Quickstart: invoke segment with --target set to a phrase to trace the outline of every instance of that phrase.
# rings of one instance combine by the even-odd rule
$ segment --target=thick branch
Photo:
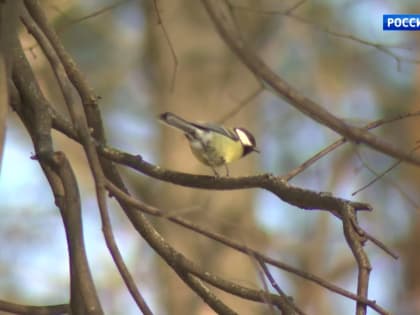
[[[28,130],[32,138],[35,147],[36,155],[48,177],[47,167],[55,165],[54,158],[53,147],[51,135],[52,119],[48,110],[48,104],[43,95],[32,72],[31,68],[23,52],[17,37],[14,46],[13,80],[24,106],[17,107],[18,113]],[[65,194],[66,201],[63,205],[70,212],[68,220],[72,222],[69,226],[74,230],[66,229],[71,257],[70,265],[74,267],[77,271],[72,278],[76,283],[77,290],[72,290],[72,299],[77,299],[82,294],[85,308],[91,314],[102,314],[101,308],[96,293],[90,273],[85,252],[84,253],[83,235],[81,228],[80,207],[77,196],[77,191],[73,192],[77,187],[74,180],[68,187],[70,191],[63,190]],[[79,214],[76,212],[79,208]],[[77,219],[78,214],[80,221]]]
[[[72,299],[76,297],[80,294],[85,306],[84,312],[87,314],[103,314],[99,302],[96,292],[93,286],[93,280],[89,268],[83,238],[83,229],[81,213],[80,195],[79,195],[77,182],[75,176],[67,159],[62,151],[53,154],[51,163],[50,164],[60,179],[63,189],[64,195],[60,196],[56,194],[56,202],[61,212],[68,241],[69,255],[71,267],[70,269],[72,282],[71,288],[72,294]],[[80,301],[76,302],[71,300],[72,310],[74,313],[76,308],[80,310]]]
[[[231,190],[253,188],[261,188],[271,192],[282,200],[299,208],[310,210],[327,210],[340,217],[339,211],[348,203],[357,210],[364,210],[371,211],[371,205],[364,203],[351,201],[332,196],[330,193],[317,192],[290,185],[280,177],[274,176],[270,174],[265,174],[253,176],[236,178],[226,177],[218,178],[210,176],[194,175],[167,170],[151,164],[143,160],[140,156],[136,156],[107,147],[99,147],[100,151],[103,156],[115,162],[125,165],[151,177],[171,183],[183,186],[202,189],[223,190]]]
[[[11,0],[0,2],[0,167],[1,167],[6,129],[6,119],[8,111],[9,103],[8,81],[11,79],[11,67],[13,55],[13,41],[17,38],[18,20],[18,16],[21,5],[21,1]]]
[[[133,278],[124,262],[123,258],[115,241],[109,216],[106,201],[106,197],[104,185],[104,177],[96,150],[91,139],[83,109],[74,99],[71,92],[71,85],[68,79],[66,71],[60,58],[67,58],[67,54],[63,54],[63,49],[55,33],[46,22],[46,18],[36,5],[33,7],[28,7],[33,17],[41,27],[44,32],[26,15],[22,19],[25,25],[38,42],[51,65],[62,92],[66,104],[72,117],[73,125],[85,150],[94,179],[95,183],[97,197],[103,228],[104,237],[108,248],[121,275],[126,285],[143,314],[148,315],[153,315],[145,300],[137,288]]]

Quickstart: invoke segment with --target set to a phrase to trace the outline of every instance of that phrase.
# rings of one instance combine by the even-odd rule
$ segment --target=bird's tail
[[[164,123],[170,126],[181,130],[188,134],[193,134],[200,128],[195,124],[187,121],[174,114],[169,112],[166,112],[159,115],[159,119]]]

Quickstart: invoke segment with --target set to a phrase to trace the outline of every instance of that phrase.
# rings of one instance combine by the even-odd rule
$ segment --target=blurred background
[[[110,145],[133,154],[140,154],[148,161],[172,170],[210,175],[212,171],[194,160],[183,135],[159,124],[156,118],[160,112],[171,111],[190,120],[221,121],[228,126],[245,126],[255,134],[261,154],[254,154],[230,166],[231,177],[264,173],[285,174],[337,139],[338,135],[311,120],[268,91],[264,91],[241,107],[242,102],[257,92],[260,85],[219,38],[200,1],[158,1],[159,18],[152,1],[88,1],[42,0],[51,23],[57,28],[67,50],[72,54],[98,96]],[[417,1],[306,1],[289,16],[280,13],[297,2],[231,0],[240,31],[247,41],[274,70],[302,93],[321,104],[334,114],[360,126],[371,121],[419,109],[419,35],[414,32],[382,32],[382,15],[386,13],[417,13],[420,9]],[[307,212],[285,204],[269,193],[259,190],[217,192],[189,189],[157,181],[121,167],[133,194],[151,204],[224,234],[275,258],[322,277],[351,291],[356,289],[356,265],[343,237],[340,221],[326,212]],[[392,164],[394,160],[360,145],[346,144],[322,159],[290,182],[303,188],[330,192],[337,196],[370,203],[375,211],[360,215],[361,226],[396,251],[401,256],[397,262],[369,243],[366,248],[373,267],[369,297],[394,314],[420,314],[420,247],[419,200],[420,170],[405,163],[353,197],[354,192]],[[34,152],[30,139],[15,113],[10,112],[0,182],[0,298],[18,303],[40,305],[66,302],[69,297],[68,257],[63,225],[47,182],[37,162],[29,158]],[[213,314],[174,274],[135,232],[119,208],[111,200],[110,205],[114,232],[127,264],[155,314]],[[82,197],[84,225],[88,256],[96,285],[107,314],[139,314],[138,309],[128,293],[114,265],[103,240],[92,180],[81,147],[62,135],[54,133],[55,149],[64,149],[76,171]],[[256,262],[162,219],[151,219],[155,226],[173,246],[208,270],[244,285],[262,289],[264,285],[256,269]],[[281,288],[308,314],[354,314],[353,302],[289,274],[272,269]],[[45,58],[26,31],[22,30],[22,43],[45,93],[53,105],[64,112],[64,106]],[[419,139],[419,119],[414,117],[378,128],[372,132],[410,151]],[[267,306],[242,301],[217,292],[240,314],[267,314]],[[376,44],[387,45],[391,55],[377,48]]]

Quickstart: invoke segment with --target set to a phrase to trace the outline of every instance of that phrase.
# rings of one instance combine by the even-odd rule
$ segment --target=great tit
[[[189,142],[192,152],[199,161],[211,167],[215,175],[219,176],[215,168],[216,167],[224,165],[226,169],[226,175],[229,175],[227,164],[243,157],[252,152],[259,152],[256,147],[256,142],[254,136],[247,130],[243,128],[225,128],[219,125],[204,123],[195,123],[187,121],[169,112],[164,112],[159,117],[160,121],[179,130],[183,131]]]

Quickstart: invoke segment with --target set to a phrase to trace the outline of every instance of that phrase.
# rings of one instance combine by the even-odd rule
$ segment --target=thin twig
[[[399,70],[402,61],[410,62],[412,63],[419,64],[420,60],[415,58],[409,58],[398,55],[391,50],[393,48],[401,48],[394,45],[388,45],[379,43],[375,43],[358,37],[352,34],[349,34],[337,31],[328,26],[320,25],[319,22],[312,21],[294,14],[293,13],[294,10],[306,1],[302,1],[297,3],[297,7],[293,6],[291,8],[287,8],[283,10],[261,10],[245,6],[237,5],[231,5],[234,9],[242,10],[251,11],[261,15],[273,15],[284,16],[295,20],[301,23],[309,26],[319,31],[334,37],[341,39],[352,41],[362,45],[374,48],[383,53],[391,57],[395,60],[397,66],[397,70]]]
[[[270,293],[269,289],[264,272],[261,267],[258,258],[250,253],[248,253],[249,258],[250,257],[251,261],[255,266],[255,268],[260,279],[262,283],[265,294],[265,304],[268,305],[269,310],[268,310],[271,315],[275,315],[275,309],[273,304],[270,299]],[[283,315],[295,315],[293,309],[294,308],[288,307],[286,308],[282,308],[280,309]],[[282,296],[281,293],[280,296]]]
[[[265,90],[264,89],[263,85],[260,85],[257,89],[243,100],[238,103],[235,107],[223,116],[218,120],[219,123],[223,123],[229,119],[236,115],[247,105],[255,98],[261,93]]]
[[[279,295],[284,297],[289,303],[290,307],[294,310],[295,313],[301,315],[305,315],[306,313],[304,312],[299,308],[291,301],[291,298],[286,295],[280,287],[274,278],[267,266],[265,262],[259,257],[257,260],[263,271],[265,276],[266,276],[270,283],[273,288],[277,291]]]
[[[362,159],[361,159],[363,163],[364,166],[375,175],[375,177],[367,183],[352,193],[351,195],[354,196],[360,192],[364,190],[378,181],[402,163],[401,159],[397,161],[392,164],[386,169],[380,173],[379,173],[375,171],[365,163],[364,163]],[[420,145],[416,145],[411,151],[411,154],[419,149],[420,149]]]
[[[61,32],[70,27],[74,25],[103,14],[116,8],[117,7],[122,5],[126,3],[127,2],[132,1],[134,0],[121,0],[114,3],[104,7],[91,13],[78,18],[73,19],[69,22],[62,26],[57,29],[57,32]]]
[[[348,141],[343,137],[342,137],[325,148],[297,167],[282,177],[286,179],[285,180],[289,181],[308,168],[323,157],[343,144]],[[369,123],[362,128],[366,130],[370,130],[376,128],[380,126],[408,118],[416,117],[420,116],[420,111],[414,111],[414,112],[402,114],[399,114],[393,117],[384,119],[380,119]]]
[[[284,9],[284,14],[290,14],[297,10],[300,7],[308,0],[299,0],[301,1],[297,1],[296,4],[293,5],[289,8],[285,10]]]
[[[172,73],[170,85],[170,91],[173,92],[174,90],[177,72],[178,70],[178,58],[176,54],[175,50],[172,44],[169,34],[163,21],[161,17],[157,2],[159,0],[151,0],[153,1],[154,9],[157,19],[157,23],[161,28],[165,39],[168,45],[174,63],[174,67]]]
[[[399,258],[399,255],[397,254],[382,242],[376,238],[365,231],[363,231],[363,233],[368,240],[369,240],[379,248],[392,257],[392,258],[397,259]]]

